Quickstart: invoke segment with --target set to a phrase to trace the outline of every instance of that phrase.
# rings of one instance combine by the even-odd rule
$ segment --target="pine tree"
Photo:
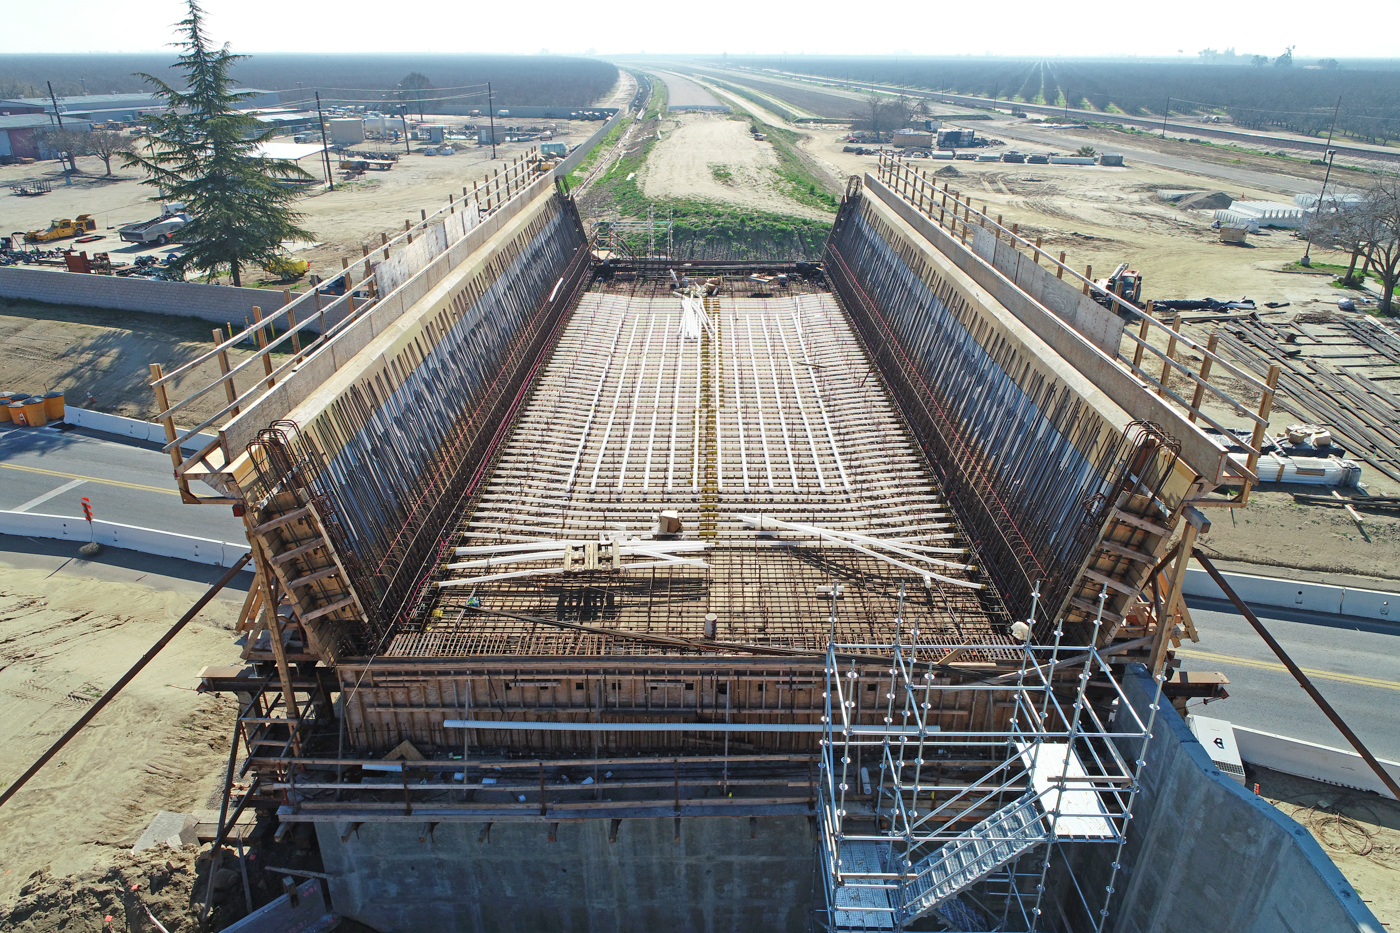
[[[138,166],[148,174],[144,183],[160,192],[150,200],[182,202],[191,219],[180,231],[184,245],[177,267],[182,272],[191,268],[212,276],[227,269],[235,286],[240,285],[240,264],[266,261],[277,255],[284,239],[311,239],[313,235],[298,225],[303,216],[292,207],[298,192],[279,182],[313,178],[293,161],[259,158],[257,149],[275,135],[255,118],[234,108],[252,94],[231,92],[231,67],[245,56],[231,54],[228,45],[214,49],[204,29],[204,12],[195,0],[188,0],[188,17],[176,25],[184,37],[175,46],[183,51],[172,69],[183,73],[184,91],[150,74],[139,74],[169,106],[166,112],[145,117],[141,149],[127,154],[124,167]]]

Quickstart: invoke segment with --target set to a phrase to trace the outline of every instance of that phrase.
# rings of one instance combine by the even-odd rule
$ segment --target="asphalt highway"
[[[1264,625],[1320,692],[1377,757],[1400,762],[1400,625],[1252,606]],[[1201,639],[1199,644],[1184,642],[1179,653],[1184,671],[1221,671],[1230,678],[1229,698],[1203,705],[1192,700],[1191,711],[1239,725],[1333,747],[1351,747],[1243,617],[1226,601],[1190,599],[1187,603]]]
[[[244,541],[243,524],[225,507],[183,505],[172,477],[172,461],[158,446],[76,428],[66,430],[53,424],[42,428],[19,428],[7,425],[0,433],[0,509],[82,518],[81,498],[89,498],[97,519],[229,542]]]

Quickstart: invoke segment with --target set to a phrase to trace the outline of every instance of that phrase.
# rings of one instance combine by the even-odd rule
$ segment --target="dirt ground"
[[[344,183],[337,171],[335,192],[318,185],[296,205],[306,215],[302,224],[316,236],[312,242],[288,244],[298,256],[312,263],[312,272],[326,276],[340,271],[342,257],[360,258],[362,244],[378,244],[380,232],[392,234],[402,230],[404,220],[418,221],[422,209],[432,212],[444,204],[449,194],[457,196],[538,143],[514,143],[497,145],[498,160],[490,160],[490,148],[464,142],[453,156],[424,156],[422,144],[414,143],[414,152],[403,155],[403,143],[369,141],[358,149],[397,149],[401,158],[389,172],[368,172]],[[0,192],[1,234],[48,227],[50,220],[92,213],[103,240],[76,246],[89,252],[110,252],[115,260],[130,262],[138,254],[178,251],[178,246],[150,249],[120,242],[115,228],[155,216],[159,208],[147,199],[153,193],[136,170],[122,170],[114,159],[115,177],[106,179],[101,161],[89,156],[77,160],[82,173],[66,185],[54,162],[0,166],[0,189],[26,181],[49,181],[53,191],[39,197],[20,197]],[[593,121],[530,120],[530,124],[549,122],[560,127],[555,140],[575,146],[588,138],[600,125]],[[429,115],[426,120],[460,128],[466,117]],[[305,170],[322,178],[321,163],[313,155],[300,163]],[[245,284],[256,284],[264,275],[258,270],[244,270]],[[70,240],[55,245],[72,245]]]
[[[1376,794],[1355,791],[1248,765],[1247,786],[1257,785],[1261,796],[1309,830],[1383,925],[1392,929],[1400,928],[1400,804]]]
[[[212,326],[197,319],[0,299],[0,379],[0,386],[11,391],[64,391],[69,405],[150,421],[160,410],[149,386],[151,362],[161,363],[167,373],[212,349]],[[222,391],[216,390],[201,397],[176,416],[177,427],[193,427],[215,414],[228,403]],[[210,384],[219,374],[218,362],[212,359],[177,378],[170,397],[181,400],[192,390]],[[231,366],[250,356],[252,350],[229,350]],[[240,393],[252,387],[255,376],[234,377]],[[283,356],[274,353],[274,367]]]
[[[829,220],[831,216],[798,203],[780,192],[776,171],[778,160],[771,143],[753,139],[747,121],[716,113],[682,113],[668,116],[661,121],[662,138],[650,152],[641,179],[643,191],[651,198],[673,197],[698,199],[787,215]]]
[[[234,700],[196,693],[197,675],[205,665],[238,663],[238,650],[230,636],[248,585],[241,581],[221,592],[97,717],[6,806],[0,824],[0,904],[13,904],[25,889],[45,888],[52,879],[83,873],[121,871],[120,850],[132,846],[159,810],[184,812],[216,805],[228,753]],[[90,561],[79,557],[73,544],[8,538],[0,560],[0,746],[0,787],[13,781],[151,646],[224,571],[201,567],[180,577],[160,575],[168,563],[114,551]],[[16,929],[0,911],[0,928]],[[78,929],[99,929],[89,918]],[[96,903],[82,907],[95,913]]]

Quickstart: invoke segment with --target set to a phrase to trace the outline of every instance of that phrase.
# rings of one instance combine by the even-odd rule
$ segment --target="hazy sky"
[[[902,54],[991,54],[1027,57],[1194,54],[1205,46],[1275,56],[1291,44],[1301,65],[1319,57],[1398,57],[1400,49],[1395,26],[1396,0],[1356,0],[1346,6],[1345,28],[1319,28],[1319,7],[1296,0],[1276,0],[1270,3],[1181,0],[1168,4],[1094,0],[1055,4],[1010,0],[1000,2],[880,4],[878,10],[890,27],[856,17],[875,8],[861,2],[713,0],[700,5],[626,1],[603,4],[534,0],[518,3],[457,3],[438,0],[406,4],[344,0],[313,4],[250,0],[205,0],[211,35],[243,52],[430,52],[581,53],[674,52]],[[7,3],[0,52],[133,52],[161,50],[184,11],[179,0],[148,0],[120,5],[92,0],[65,0],[61,4]],[[901,10],[909,11],[907,21],[897,22]]]

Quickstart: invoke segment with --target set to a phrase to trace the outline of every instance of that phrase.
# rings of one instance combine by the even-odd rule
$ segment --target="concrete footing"
[[[583,933],[752,931],[806,933],[814,903],[815,840],[806,817],[775,817],[751,823],[746,817],[683,820],[678,842],[671,819],[623,821],[610,843],[610,820],[559,823],[552,843],[549,823],[494,823],[484,838],[482,823],[439,823],[429,834],[424,823],[364,823],[352,831],[349,823],[317,823],[317,832],[335,910],[386,933],[436,933],[447,930]]]

